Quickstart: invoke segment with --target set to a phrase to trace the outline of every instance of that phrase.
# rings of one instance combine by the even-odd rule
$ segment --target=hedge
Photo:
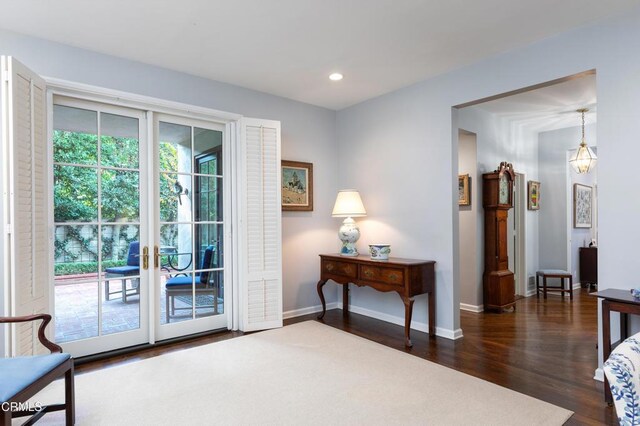
[[[89,273],[95,273],[98,268],[98,262],[68,262],[66,263],[56,263],[54,267],[55,276],[69,275]],[[126,258],[125,260],[115,261],[102,261],[103,270],[105,268],[117,266],[126,266]]]

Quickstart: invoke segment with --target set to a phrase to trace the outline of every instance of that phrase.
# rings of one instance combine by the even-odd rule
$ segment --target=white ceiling
[[[3,0],[0,9],[0,28],[184,72],[334,109],[340,109],[424,79],[474,62],[491,55],[513,49],[613,14],[619,14],[639,4],[640,0],[448,0],[181,0],[118,0],[98,1],[76,0]],[[329,82],[328,75],[335,71],[341,71],[345,77],[340,83]]]
[[[471,107],[481,109],[508,121],[513,125],[522,126],[535,132],[540,132],[581,125],[581,114],[575,110],[588,107],[589,111],[585,115],[585,124],[596,122],[596,76],[593,74],[561,83],[487,102]]]

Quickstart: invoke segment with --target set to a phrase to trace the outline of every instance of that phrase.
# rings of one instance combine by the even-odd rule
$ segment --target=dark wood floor
[[[592,379],[597,363],[597,319],[596,298],[587,295],[586,289],[575,290],[573,303],[552,295],[545,301],[534,297],[518,300],[516,313],[493,314],[461,312],[461,324],[465,338],[455,341],[442,338],[429,339],[426,333],[412,331],[413,348],[405,349],[402,327],[355,314],[343,317],[341,310],[328,311],[322,322],[329,325],[514,390],[574,411],[574,415],[567,424],[586,424],[590,425],[617,424],[614,410],[603,402],[602,383]],[[77,372],[81,373],[151,357],[174,351],[240,336],[240,332],[223,332],[218,334],[89,363],[77,366]],[[314,314],[284,321],[289,324],[316,318]]]

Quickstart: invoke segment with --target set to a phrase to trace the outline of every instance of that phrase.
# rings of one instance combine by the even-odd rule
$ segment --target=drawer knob
[[[371,270],[367,269],[364,270],[364,275],[368,277],[369,277],[373,276],[373,272]]]
[[[334,265],[332,264],[328,264],[327,263],[326,268],[328,271],[332,271],[334,269]]]
[[[389,276],[390,279],[395,281],[396,280],[399,278],[397,274],[395,273],[390,273]]]

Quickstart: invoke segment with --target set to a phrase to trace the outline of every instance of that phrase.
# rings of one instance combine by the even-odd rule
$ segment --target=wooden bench
[[[573,288],[572,275],[568,272],[564,270],[550,269],[536,271],[536,295],[539,299],[540,290],[543,292],[544,299],[547,299],[547,291],[558,291],[564,299],[564,292],[568,292],[571,300],[573,300]],[[560,278],[560,287],[549,287],[547,284],[547,278]],[[568,279],[568,286],[565,290],[565,279]],[[542,277],[542,286],[540,283],[540,277]]]

